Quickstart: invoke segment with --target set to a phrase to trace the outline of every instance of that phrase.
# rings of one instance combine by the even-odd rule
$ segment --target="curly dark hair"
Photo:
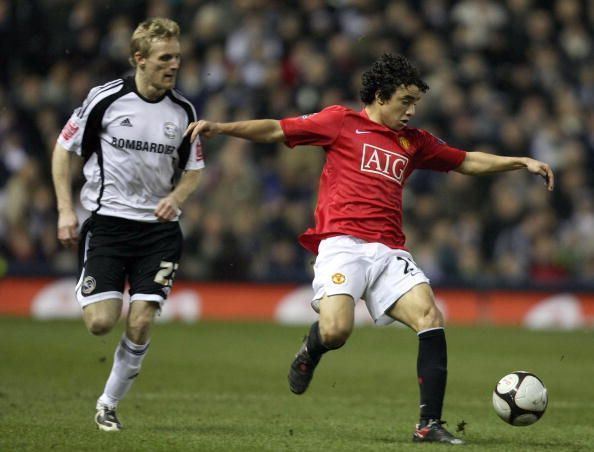
[[[420,77],[418,70],[409,62],[407,58],[401,55],[393,55],[389,53],[383,53],[362,76],[362,86],[360,92],[360,99],[367,105],[372,103],[375,100],[377,92],[380,100],[385,101],[391,97],[399,86],[404,85],[415,85],[424,93],[430,88]]]

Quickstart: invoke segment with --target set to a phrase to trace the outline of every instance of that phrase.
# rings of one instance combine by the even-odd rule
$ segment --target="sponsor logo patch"
[[[341,273],[337,273],[333,274],[331,279],[334,284],[342,284],[346,282],[346,276]]]
[[[173,145],[168,145],[159,143],[140,141],[142,140],[124,139],[125,138],[112,137],[111,145],[116,148],[121,149],[126,149],[147,152],[169,155],[173,153],[177,148]]]
[[[86,276],[83,281],[81,290],[83,294],[87,295],[91,293],[95,290],[96,286],[96,280],[91,276]]]
[[[377,174],[381,175],[402,185],[406,168],[408,164],[409,160],[406,156],[368,144],[364,144],[363,149],[361,165],[361,171]]]
[[[196,160],[199,161],[203,160],[203,151],[202,146],[200,140],[197,140],[195,144],[195,150]]]
[[[133,126],[129,118],[126,118],[120,122],[120,126],[129,127],[133,127]]]
[[[62,130],[61,135],[63,140],[68,141],[74,136],[79,129],[79,125],[74,122],[71,120],[69,120]]]

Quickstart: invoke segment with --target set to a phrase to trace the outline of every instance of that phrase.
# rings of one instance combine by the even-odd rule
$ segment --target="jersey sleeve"
[[[334,142],[338,135],[344,121],[346,111],[343,107],[333,106],[325,109],[317,113],[290,118],[281,119],[280,124],[285,136],[285,144],[291,148],[298,145],[328,146]]]
[[[75,110],[62,130],[57,140],[60,145],[67,150],[81,155],[81,149],[82,139],[87,121],[89,115],[81,115],[80,113],[84,108],[84,104]]]
[[[419,149],[415,157],[415,167],[421,169],[427,169],[446,172],[450,171],[458,167],[464,160],[467,152],[447,145],[444,141],[425,131],[419,131],[419,135],[417,138],[419,141]]]
[[[190,145],[190,150],[186,164],[184,170],[199,170],[204,168],[205,164],[203,154],[203,150],[199,135]]]
[[[58,143],[67,150],[81,155],[82,152],[81,147],[85,130],[89,124],[89,117],[95,106],[103,99],[107,96],[120,89],[124,83],[122,79],[91,89],[87,97],[79,108],[75,109],[65,126],[63,128],[57,140]]]
[[[186,135],[183,139],[178,149],[178,152],[180,159],[178,163],[178,168],[185,171],[198,170],[203,169],[205,165],[203,152],[203,148],[201,142],[199,134],[192,143],[190,140],[190,135]],[[183,107],[187,115],[187,122],[186,127],[191,123],[197,120],[197,116],[194,106],[185,98],[175,91],[171,91],[178,104]]]

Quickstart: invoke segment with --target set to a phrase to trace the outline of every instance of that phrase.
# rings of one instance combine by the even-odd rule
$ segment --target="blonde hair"
[[[133,68],[137,66],[134,56],[137,51],[144,57],[148,57],[153,42],[159,40],[174,38],[179,39],[180,33],[180,26],[174,21],[167,18],[151,18],[139,24],[132,35],[130,45],[130,56],[129,60]]]

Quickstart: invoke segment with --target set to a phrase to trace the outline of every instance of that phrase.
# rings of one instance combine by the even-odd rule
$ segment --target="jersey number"
[[[171,287],[175,278],[175,273],[178,268],[178,263],[169,262],[165,261],[160,261],[160,269],[157,273],[154,279],[155,282],[164,286]]]
[[[404,269],[404,273],[405,275],[415,271],[417,269],[416,265],[412,259],[404,257],[398,256],[397,255],[397,260],[403,261],[405,266]]]

